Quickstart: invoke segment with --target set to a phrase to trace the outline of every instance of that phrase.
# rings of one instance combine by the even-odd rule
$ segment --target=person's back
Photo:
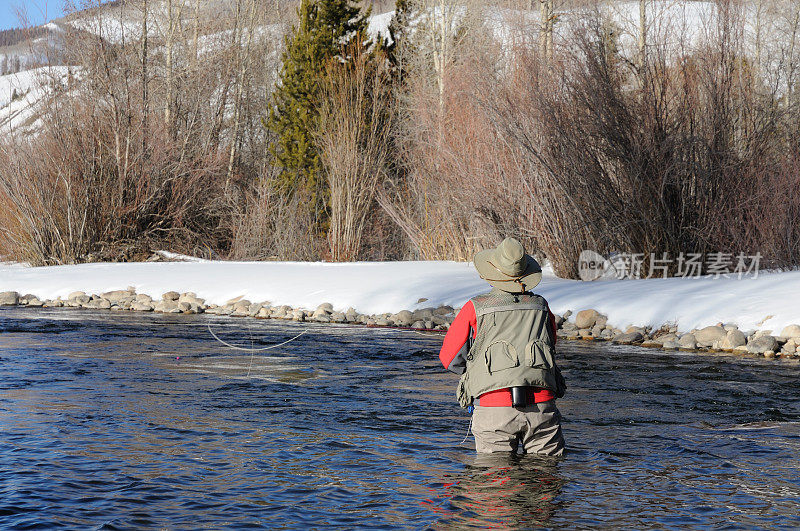
[[[541,280],[541,269],[534,259],[526,254],[518,241],[508,238],[496,249],[478,253],[475,258],[475,265],[482,277],[495,287],[491,292],[471,299],[462,308],[446,335],[440,354],[441,361],[447,369],[462,375],[457,392],[460,404],[466,408],[474,407],[473,428],[477,452],[516,451],[520,445],[523,451],[546,455],[560,455],[564,448],[559,412],[554,399],[563,395],[566,387],[555,360],[555,322],[544,298],[529,291]]]

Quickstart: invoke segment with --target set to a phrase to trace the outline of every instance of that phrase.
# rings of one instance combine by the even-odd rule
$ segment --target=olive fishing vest
[[[518,386],[529,386],[547,389],[555,393],[557,397],[563,396],[567,387],[554,359],[554,347],[555,339],[551,328],[549,311],[545,300],[540,296],[529,293],[513,294],[495,289],[489,293],[472,299],[477,319],[477,333],[467,355],[466,371],[461,377],[457,394],[461,406],[465,408],[471,405],[474,399],[489,391]]]

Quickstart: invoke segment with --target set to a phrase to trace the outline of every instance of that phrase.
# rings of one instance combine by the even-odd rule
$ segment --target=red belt
[[[512,402],[511,391],[507,388],[488,392],[480,396],[476,405],[484,407],[512,407]],[[555,399],[555,394],[551,391],[546,389],[531,387],[527,387],[528,403],[537,403],[544,402]]]

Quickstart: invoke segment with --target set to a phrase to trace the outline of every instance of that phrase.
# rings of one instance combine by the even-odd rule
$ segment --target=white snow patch
[[[35,295],[42,299],[66,298],[73,290],[95,294],[134,286],[138,292],[158,298],[166,291],[194,292],[209,303],[222,304],[232,298],[241,296],[253,302],[269,301],[273,304],[313,309],[323,302],[331,302],[339,311],[352,307],[361,313],[374,314],[443,305],[459,308],[471,297],[490,289],[470,264],[452,262],[311,263],[203,261],[199,262],[94,264],[33,268],[16,265],[0,265],[0,289]],[[787,324],[800,324],[800,308],[791,294],[800,292],[800,271],[761,274],[756,278],[727,278],[620,280],[585,282],[559,279],[546,269],[544,279],[536,291],[547,298],[555,313],[593,308],[607,315],[611,324],[620,327],[631,325],[654,326],[674,322],[682,331],[723,322],[737,324],[743,329],[770,329],[777,335]]]
[[[54,84],[62,84],[69,74],[69,67],[63,66],[46,66],[0,77],[0,131],[7,132],[13,131],[30,124],[35,118],[41,105],[45,103],[51,94]],[[30,129],[36,130],[35,124]]]
[[[160,251],[155,251],[155,253],[169,260],[173,260],[177,261],[198,263],[209,262],[209,260],[204,259],[196,257],[172,252],[163,250],[158,250]]]

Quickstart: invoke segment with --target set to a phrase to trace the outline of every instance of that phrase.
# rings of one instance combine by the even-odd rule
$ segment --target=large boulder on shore
[[[333,305],[330,303],[321,303],[312,314],[312,319],[316,320],[319,322],[329,322],[330,320],[329,316],[333,313]]]
[[[738,347],[746,344],[746,337],[743,332],[737,329],[729,330],[726,337],[722,339],[719,343],[719,348],[723,350],[732,350]]]
[[[9,291],[0,293],[0,306],[14,306],[19,304],[19,295],[17,292]]]
[[[642,342],[644,338],[643,334],[637,331],[632,332],[620,334],[613,338],[613,343],[620,344],[629,344],[638,343]]]
[[[762,336],[752,339],[747,345],[748,352],[756,354],[763,354],[768,351],[773,352],[777,350],[778,344],[777,339],[770,335],[762,335]]]
[[[135,297],[135,293],[131,291],[127,290],[115,290],[113,291],[106,292],[101,295],[103,299],[107,300],[112,303],[117,303],[122,300],[128,298]]]
[[[575,320],[575,324],[578,329],[583,329],[592,328],[596,324],[597,318],[601,315],[596,310],[592,309],[589,309],[580,311],[576,314]]]
[[[793,324],[788,326],[783,329],[780,335],[781,337],[790,338],[800,338],[800,325]]]
[[[402,326],[407,327],[412,325],[414,321],[413,313],[407,310],[403,310],[391,316],[390,319],[398,326]]]
[[[694,334],[688,333],[681,336],[678,342],[680,348],[685,349],[693,350],[697,348],[697,343]]]
[[[693,333],[698,346],[705,347],[711,347],[716,342],[723,340],[727,336],[727,332],[722,326],[708,326]]]

